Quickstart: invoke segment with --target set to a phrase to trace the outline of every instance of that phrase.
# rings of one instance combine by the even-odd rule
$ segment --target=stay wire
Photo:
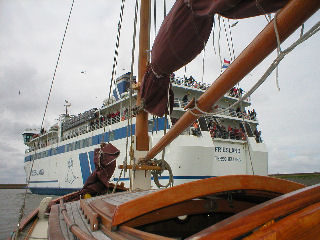
[[[62,51],[67,31],[70,21],[73,8],[75,0],[73,0],[71,6],[68,16],[67,22],[62,40],[60,47],[59,52],[54,71],[48,96],[43,116],[40,131],[43,129],[43,126],[48,107],[49,102],[51,95],[52,90],[57,71],[59,64]],[[20,228],[21,221],[24,215],[25,204],[27,192],[29,185],[31,177],[31,175],[35,159],[36,158],[33,158],[28,177],[26,189],[24,194],[23,203],[20,209],[19,214],[18,222],[17,235],[18,236],[20,231],[19,230],[19,226]],[[36,155],[36,147],[34,144],[35,152],[35,157]]]
[[[224,30],[227,42],[228,50],[230,58],[231,62],[232,61],[232,57],[231,50],[229,42],[229,39],[226,27],[225,21],[223,17],[222,16],[223,27],[224,25]]]
[[[221,34],[221,19],[220,21],[221,16],[219,14],[218,16],[218,25],[219,29],[218,38],[218,51],[220,62],[220,70],[222,73],[222,65],[221,50],[220,44]]]
[[[72,3],[69,13],[67,22],[64,33],[63,38],[61,43],[59,52],[53,75],[49,92],[43,116],[40,131],[43,127],[43,126],[45,118],[47,111],[48,106],[51,94],[53,86],[57,71],[60,60],[61,55],[65,39],[71,16],[75,0],[73,0]]]
[[[119,51],[118,51],[120,43],[121,29],[122,27],[123,15],[125,4],[125,0],[122,0],[121,6],[119,19],[118,24],[118,29],[116,42],[114,55],[112,72],[111,77],[111,81],[109,90],[108,101],[110,101],[112,89],[113,84],[115,81],[115,79],[117,67],[118,62],[117,62]],[[119,95],[118,89],[116,87],[117,94]]]
[[[235,53],[232,34],[230,23],[230,21],[228,18],[227,20],[229,32],[230,37],[231,47],[233,58],[232,62],[234,59],[235,61]]]
[[[156,13],[157,9],[156,4],[157,0],[154,0],[154,27],[155,35],[156,37],[157,30],[157,26],[156,21],[157,23],[156,19],[157,21],[156,17]]]
[[[129,101],[129,111],[126,113],[128,114],[127,119],[127,127],[126,148],[126,154],[124,162],[124,168],[122,169],[118,178],[115,186],[112,192],[113,193],[114,193],[122,175],[126,170],[128,155],[129,136],[130,134],[131,140],[130,148],[131,150],[133,144],[132,131],[132,105],[132,101],[133,75],[133,70],[135,59],[134,55],[135,51],[136,32],[137,18],[138,11],[139,7],[138,0],[136,0],[135,7],[134,29],[133,34],[133,42],[131,54],[131,59],[130,80]],[[130,190],[132,187],[132,182],[130,177]]]
[[[308,39],[319,31],[320,31],[320,21],[318,21],[311,29],[304,34],[296,41],[292,44],[286,49],[282,51],[265,72],[263,75],[249,91],[241,97],[239,98],[240,99],[228,107],[220,111],[212,113],[210,112],[206,112],[200,109],[197,105],[197,101],[195,101],[195,105],[194,108],[191,108],[190,111],[193,115],[199,117],[203,115],[214,115],[223,113],[236,106],[246,99],[251,96],[252,93],[256,90],[264,83],[267,78],[280,63],[286,55],[290,53],[292,51],[299,45]],[[196,110],[200,112],[200,114],[195,113],[191,110]],[[277,32],[276,28],[274,32]]]

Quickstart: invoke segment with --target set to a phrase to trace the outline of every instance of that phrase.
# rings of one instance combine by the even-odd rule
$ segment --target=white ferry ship
[[[129,102],[128,89],[130,72],[119,77],[116,81],[117,85],[111,100],[105,101],[100,109],[95,108],[79,114],[77,116],[68,114],[68,104],[66,104],[66,113],[61,115],[58,122],[46,131],[26,130],[23,134],[24,142],[27,146],[24,162],[26,175],[29,180],[29,187],[32,193],[61,195],[81,189],[89,176],[95,169],[93,160],[95,148],[98,148],[101,142],[110,142],[119,148],[121,154],[117,159],[117,165],[122,164],[126,155],[126,143],[129,132],[127,122]],[[190,181],[218,176],[237,174],[262,175],[268,175],[268,155],[265,144],[262,142],[255,111],[246,110],[251,104],[249,99],[243,102],[241,107],[223,112],[243,94],[243,89],[234,87],[212,108],[213,114],[201,118],[174,140],[165,150],[165,160],[171,167],[174,181],[174,185],[185,183]],[[164,135],[164,129],[172,127],[185,111],[184,108],[193,98],[197,99],[207,88],[206,84],[200,83],[190,78],[172,78],[172,87],[175,95],[173,112],[167,119],[149,116],[149,132],[152,146]],[[129,187],[129,174],[120,176],[120,170],[116,169],[110,181],[114,183],[123,182],[125,187]],[[169,181],[169,174],[165,171],[160,178],[160,183],[164,185]],[[135,127],[135,117],[133,120],[132,130],[134,135]],[[156,158],[161,159],[163,153],[159,153]],[[153,188],[157,186],[153,182]]]

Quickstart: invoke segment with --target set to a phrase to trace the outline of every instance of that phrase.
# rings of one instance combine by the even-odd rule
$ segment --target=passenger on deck
[[[193,124],[193,127],[191,128],[192,132],[192,135],[200,137],[198,136],[201,136],[201,132],[199,126],[199,125],[196,120]]]
[[[188,95],[190,95],[190,94],[189,90],[184,96],[182,99],[183,105],[184,107],[188,102]]]

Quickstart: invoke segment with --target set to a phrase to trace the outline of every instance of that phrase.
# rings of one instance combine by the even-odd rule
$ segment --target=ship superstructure
[[[29,187],[33,193],[50,194],[62,194],[81,189],[86,180],[95,168],[93,160],[93,151],[102,142],[111,142],[119,148],[120,152],[117,165],[122,164],[126,155],[126,139],[129,133],[128,128],[129,98],[128,89],[130,72],[117,78],[117,86],[111,99],[105,101],[100,109],[95,108],[77,115],[69,115],[68,111],[60,116],[58,123],[54,125],[47,131],[43,129],[41,131],[29,130],[23,133],[25,143],[28,147],[25,156],[25,170],[28,177],[30,172]],[[243,89],[234,87],[213,107],[211,114],[201,118],[187,129],[174,141],[166,149],[164,158],[171,167],[175,185],[199,179],[232,174],[248,174],[267,175],[268,161],[266,146],[261,140],[260,134],[257,128],[258,124],[255,111],[248,112],[246,108],[251,104],[249,100],[243,101],[242,108],[223,110],[227,108],[243,94]],[[171,80],[175,96],[173,112],[169,117],[149,117],[148,126],[152,144],[156,144],[164,134],[164,128],[170,129],[185,112],[185,107],[193,98],[197,99],[207,88],[207,84],[198,82],[191,77],[187,78],[173,78]],[[170,176],[164,172],[160,178],[161,184],[166,185]],[[129,186],[129,177],[122,175],[119,181],[124,182],[125,186]],[[118,179],[121,171],[117,169],[111,179],[115,183]],[[133,120],[132,135],[135,130],[135,120]],[[156,158],[161,159],[163,153],[159,153]],[[136,101],[136,94],[133,94],[133,101]],[[137,108],[131,114],[136,115]],[[30,173],[32,162],[33,166]]]

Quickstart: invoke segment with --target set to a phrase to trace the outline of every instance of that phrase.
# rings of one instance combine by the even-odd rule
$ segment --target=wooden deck
[[[174,239],[182,232],[188,232],[183,237],[194,237],[201,239],[232,239],[243,235],[269,222],[273,222],[272,228],[254,233],[250,239],[260,239],[259,236],[264,236],[278,227],[280,218],[288,227],[295,223],[294,218],[288,220],[283,217],[293,213],[301,217],[307,212],[309,217],[313,215],[314,223],[307,217],[304,223],[298,223],[306,229],[312,229],[320,223],[320,185],[306,188],[301,184],[269,177],[235,175],[202,180],[176,186],[168,189],[133,192],[123,192],[96,197],[68,203],[63,203],[62,199],[59,204],[52,206],[49,221],[49,239],[72,239],[76,237],[80,239]],[[184,229],[189,227],[180,223],[173,223],[178,216],[195,216],[195,225],[200,217],[212,214],[224,217],[215,223],[211,218],[205,222],[207,225]],[[177,229],[159,229],[160,224],[167,225]]]

